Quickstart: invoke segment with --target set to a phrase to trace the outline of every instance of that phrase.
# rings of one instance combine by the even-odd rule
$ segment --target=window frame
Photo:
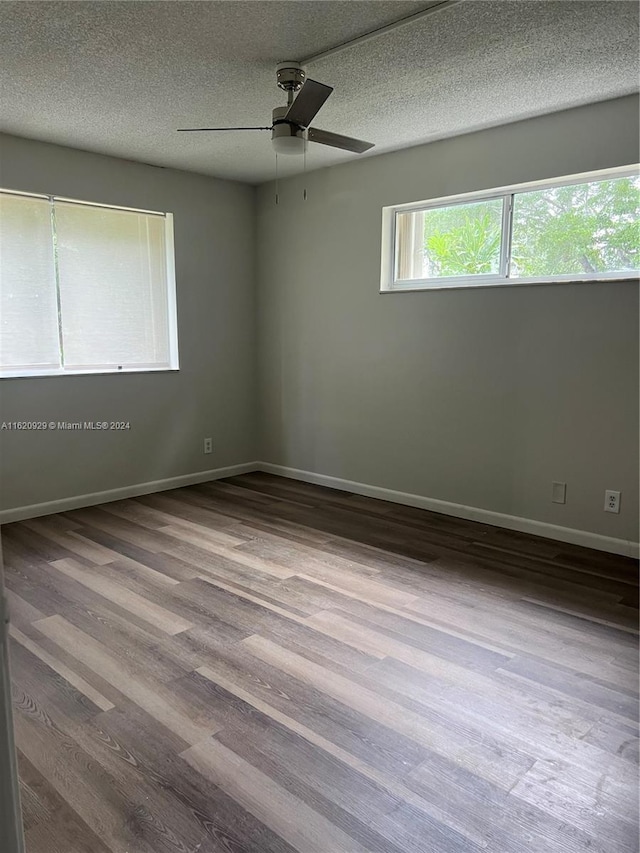
[[[380,293],[392,293],[431,290],[465,289],[491,287],[518,286],[604,281],[625,281],[638,279],[638,272],[629,272],[562,274],[550,276],[522,277],[509,277],[513,225],[514,195],[526,192],[612,179],[639,176],[640,164],[618,167],[523,183],[420,201],[382,207],[382,240]],[[396,267],[397,215],[404,213],[416,213],[458,205],[501,199],[503,203],[499,274],[485,273],[473,275],[415,279],[396,279]]]
[[[48,201],[50,205],[59,202],[83,206],[158,216],[164,219],[165,258],[167,301],[167,315],[169,356],[167,364],[157,365],[120,365],[116,367],[98,364],[80,368],[65,367],[62,363],[56,368],[32,366],[26,367],[6,368],[0,367],[0,380],[18,378],[90,375],[104,375],[142,373],[175,372],[179,370],[179,361],[177,323],[177,307],[173,213],[76,199],[58,195],[23,191],[1,187],[0,193],[10,195],[37,198]],[[57,298],[59,299],[58,285],[56,287]]]

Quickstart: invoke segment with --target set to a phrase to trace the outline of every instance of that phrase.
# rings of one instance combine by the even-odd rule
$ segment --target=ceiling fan
[[[277,86],[287,92],[287,106],[277,107],[272,111],[272,126],[209,128],[180,128],[179,132],[233,131],[250,130],[271,130],[272,144],[277,154],[293,154],[304,153],[306,140],[356,153],[362,153],[372,148],[375,144],[309,126],[333,90],[332,87],[307,78],[305,72],[298,62],[288,61],[277,65],[276,72]]]

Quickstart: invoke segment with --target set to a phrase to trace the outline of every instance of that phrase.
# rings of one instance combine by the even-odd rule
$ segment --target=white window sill
[[[45,370],[45,369],[34,371],[18,370],[12,371],[8,370],[0,372],[0,379],[31,378],[67,376],[108,375],[113,375],[149,373],[161,373],[178,372],[180,367],[147,367],[135,368],[129,367],[120,369],[106,368],[102,369],[64,370],[57,369]]]
[[[447,282],[440,280],[428,283],[424,281],[399,282],[387,287],[381,287],[379,292],[383,294],[409,292],[458,289],[480,289],[502,287],[574,284],[584,284],[610,282],[638,282],[638,275],[604,274],[598,278],[592,277],[567,276],[563,277],[497,279],[457,278]]]

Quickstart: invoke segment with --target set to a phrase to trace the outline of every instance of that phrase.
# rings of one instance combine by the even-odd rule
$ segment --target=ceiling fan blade
[[[326,131],[316,128],[308,128],[308,140],[330,146],[357,153],[362,153],[374,147],[374,143],[367,142],[346,136]]]
[[[328,86],[311,79],[307,79],[303,85],[288,111],[283,118],[287,121],[303,127],[307,127],[316,115],[327,99],[333,91],[333,87]]]
[[[177,132],[190,132],[213,131],[229,131],[252,130],[272,130],[271,126],[266,126],[262,127],[233,127],[211,128],[183,128],[177,129]]]

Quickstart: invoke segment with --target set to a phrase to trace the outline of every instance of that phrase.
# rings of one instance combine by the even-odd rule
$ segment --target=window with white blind
[[[167,370],[178,368],[172,214],[100,205],[49,196],[32,195],[2,190],[0,194],[0,376],[20,376]]]

